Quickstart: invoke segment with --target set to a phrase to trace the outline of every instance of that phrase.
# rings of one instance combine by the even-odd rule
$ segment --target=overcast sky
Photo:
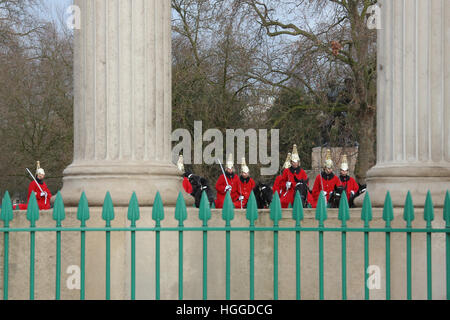
[[[73,0],[41,0],[43,5],[42,8],[41,16],[46,19],[50,20],[57,19],[61,14],[61,13],[65,14],[67,7],[73,3]]]

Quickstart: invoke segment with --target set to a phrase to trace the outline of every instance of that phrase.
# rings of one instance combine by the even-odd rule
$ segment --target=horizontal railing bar
[[[116,232],[124,232],[133,231],[140,232],[145,231],[149,232],[156,231],[243,231],[241,232],[250,231],[296,231],[315,232],[319,231],[330,232],[397,232],[431,233],[450,233],[450,228],[437,229],[417,228],[347,228],[313,227],[181,227],[158,227],[160,228],[150,227],[135,228],[125,227],[112,228],[100,227],[81,227],[59,228],[54,227],[52,228],[0,228],[0,232],[54,232],[58,231],[73,232],[78,232],[82,231],[91,232],[103,232],[107,231]]]

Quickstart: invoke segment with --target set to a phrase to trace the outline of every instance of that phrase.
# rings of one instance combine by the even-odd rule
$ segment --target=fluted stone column
[[[383,29],[378,32],[378,91],[377,124],[377,165],[367,173],[368,190],[375,205],[382,206],[387,191],[390,191],[395,206],[404,205],[407,192],[411,191],[415,205],[424,206],[427,190],[431,191],[435,205],[443,206],[445,191],[450,188],[450,0],[381,0],[381,15]]]
[[[171,162],[171,0],[74,0],[81,10],[81,30],[75,30],[75,44],[74,80],[75,86],[74,124],[74,161],[64,172],[62,195],[66,204],[74,205],[78,203],[81,192],[85,191],[90,205],[102,205],[106,191],[110,191],[115,205],[128,205],[132,192],[136,191],[140,205],[151,205],[158,189],[165,204],[174,204],[182,184],[176,167]]]

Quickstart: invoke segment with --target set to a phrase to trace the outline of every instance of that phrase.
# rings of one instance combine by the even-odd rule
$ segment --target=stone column
[[[74,119],[74,161],[64,172],[62,195],[66,204],[77,205],[81,192],[85,191],[90,205],[101,205],[108,190],[115,205],[128,205],[132,192],[136,191],[140,205],[151,205],[158,190],[165,204],[174,204],[181,186],[181,179],[176,167],[171,161],[171,1],[167,0],[150,1],[146,0],[74,0],[81,10],[81,30],[75,30],[74,88],[75,92]]]
[[[381,10],[382,28],[378,34],[378,87],[377,132],[377,164],[367,174],[368,191],[375,206],[383,206],[386,193],[389,189],[395,206],[403,206],[408,190],[412,192],[413,201],[416,206],[424,206],[427,190],[431,191],[433,200],[436,206],[443,206],[445,191],[450,188],[450,0],[381,0]]]

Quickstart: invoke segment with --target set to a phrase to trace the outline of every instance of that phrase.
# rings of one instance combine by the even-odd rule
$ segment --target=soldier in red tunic
[[[183,175],[183,179],[182,186],[186,193],[191,194],[193,193],[193,188],[191,183],[189,180],[189,179],[193,174],[189,172],[185,172],[184,165],[183,155],[179,155],[179,160],[178,158],[177,166],[179,170]]]
[[[338,177],[333,173],[333,162],[331,159],[331,150],[327,150],[327,155],[326,160],[324,166],[324,170],[316,177],[313,188],[312,193],[314,203],[313,207],[314,209],[317,205],[321,190],[322,192],[323,190],[327,204],[331,194],[336,186],[341,186],[342,184]]]
[[[29,185],[28,191],[27,202],[28,203],[32,192],[36,193],[35,194],[39,209],[40,210],[48,210],[51,208],[50,201],[52,195],[45,182],[43,181],[45,176],[45,170],[40,167],[40,163],[38,160],[37,164],[37,168],[35,177],[37,181],[31,181]]]
[[[239,196],[238,201],[234,202],[234,204],[235,208],[239,209],[243,209],[247,207],[248,200],[252,192],[256,185],[255,181],[250,177],[249,173],[249,169],[247,165],[246,166],[245,158],[242,158],[241,171],[241,173],[239,179],[239,188],[237,191],[239,192]]]
[[[279,196],[280,196],[286,192],[285,185],[281,185],[282,175],[283,171],[281,174],[276,177],[273,187],[273,193],[278,192]],[[289,169],[291,166],[291,153],[288,153],[287,157],[282,169],[284,171],[285,169]]]
[[[346,186],[346,191],[348,202],[350,207],[353,207],[353,200],[355,196],[359,190],[359,186],[355,180],[355,179],[349,176],[348,173],[348,169],[349,169],[348,165],[347,156],[345,155],[344,154],[340,169],[340,174],[339,178],[342,183],[345,188]]]
[[[295,187],[298,181],[303,180],[308,184],[308,178],[306,173],[300,166],[300,159],[297,151],[297,147],[295,144],[293,147],[293,151],[291,155],[291,167],[284,170],[280,182],[280,186],[285,187],[284,192],[281,194],[280,199],[282,208],[288,208],[291,203],[292,206],[295,198]]]
[[[229,192],[233,203],[239,200],[239,178],[234,172],[233,156],[230,154],[226,165],[225,172],[225,177],[222,173],[218,179],[215,186],[217,193],[215,203],[215,208],[223,208],[223,204],[225,199],[226,193]]]

